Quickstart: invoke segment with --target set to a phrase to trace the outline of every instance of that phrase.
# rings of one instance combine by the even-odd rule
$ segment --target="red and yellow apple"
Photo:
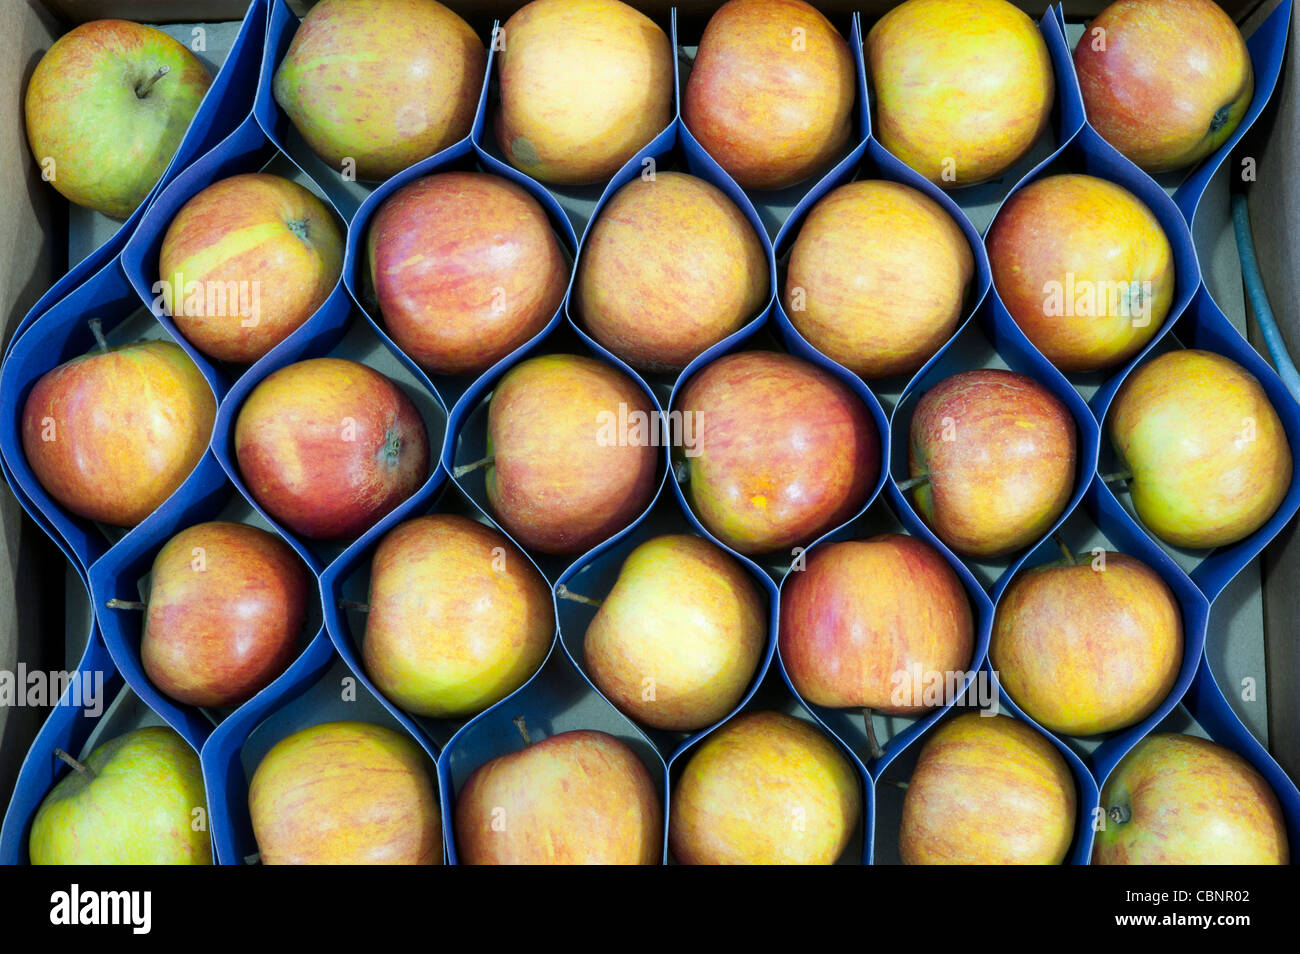
[[[1175,289],[1173,253],[1168,238],[1151,210],[1124,187],[1090,175],[1064,174],[1042,178],[1009,196],[990,228],[987,244],[994,283],[1010,314],[1031,342],[1063,372],[1089,372],[1112,368],[1127,361],[1153,338],[1169,312]]]
[[[161,309],[197,349],[218,360],[247,364],[258,360],[301,325],[320,307],[337,283],[343,260],[343,235],[324,202],[297,183],[275,175],[256,173],[232,176],[208,186],[186,202],[169,224],[160,250]]]
[[[553,185],[582,185],[606,181],[643,146],[667,127],[673,115],[674,55],[665,32],[644,14],[618,0],[534,0],[515,12],[503,26],[503,45],[496,58],[501,104],[495,123],[496,137],[509,164],[538,180]]]
[[[322,540],[345,539],[359,535],[418,489],[429,475],[429,441],[423,420],[411,400],[396,383],[377,371],[353,361],[335,358],[317,358],[291,364],[272,373],[254,388],[239,411],[234,428],[234,448],[240,473],[253,498],[288,529],[304,537]]]
[[[1073,840],[1077,806],[1076,784],[1064,759],[1048,739],[1027,724],[1007,716],[966,713],[943,722],[926,740],[905,792],[898,847],[904,865],[946,864],[991,865],[1062,864]]]
[[[506,179],[478,172],[445,172],[414,180],[386,198],[370,225],[367,242],[370,275],[384,324],[395,341],[424,369],[434,374],[467,375],[482,372],[538,333],[556,313],[567,289],[569,265],[543,208],[524,188]]]
[[[1147,172],[1163,172],[1191,165],[1217,149],[1231,136],[1248,109],[1254,89],[1253,68],[1245,41],[1232,19],[1213,0],[1117,0],[1091,21],[1075,48],[1074,58],[1089,122],[1110,144]]]
[[[476,769],[462,786],[455,805],[454,830],[459,862],[472,865],[532,864],[537,865],[603,864],[608,865],[658,865],[662,854],[662,809],[654,781],[640,759],[626,744],[605,732],[581,730],[564,732],[493,759]]]
[[[158,508],[184,481],[206,452],[216,414],[216,400],[205,378],[183,349],[171,341],[150,340],[101,350],[71,360],[46,373],[34,385],[25,402],[22,417],[22,443],[25,456],[41,486],[63,507],[83,518],[115,526],[132,528]]]
[[[633,367],[656,372],[678,372],[700,353],[737,330],[758,314],[766,302],[770,286],[766,252],[749,220],[718,187],[685,173],[659,172],[652,178],[637,178],[621,188],[604,207],[584,242],[577,270],[575,296],[578,317],[596,340]]]
[[[981,369],[954,374],[927,391],[916,404],[910,426],[908,457],[910,477],[920,482],[913,491],[917,508],[936,535],[955,552],[970,557],[999,557],[1023,548],[1039,539],[1062,513],[1071,496],[1076,474],[1076,427],[1068,410],[1047,388],[1025,375],[997,369]]]
[[[1138,367],[1122,384],[1109,411],[1107,427],[1117,454],[1132,476],[1127,480],[1134,507],[1145,526],[1165,542],[1181,547],[1208,548],[1235,543],[1259,529],[1278,509],[1290,486],[1293,469],[1292,453],[1283,425],[1259,382],[1241,366],[1227,358],[1207,351],[1180,349],[1165,353]]]
[[[744,189],[778,189],[803,181],[830,164],[847,145],[852,131],[851,115],[856,97],[853,53],[839,32],[817,9],[802,0],[729,0],[712,15],[702,36],[682,97],[682,117],[691,133],[710,154]]]
[[[677,863],[692,865],[739,864],[834,864],[846,850],[862,816],[861,780],[837,744],[811,724],[781,713],[768,711],[740,714],[706,738],[691,756],[675,785],[670,803],[669,849]]]
[[[363,722],[345,721],[317,724],[282,739],[266,753],[254,773],[249,789],[249,813],[263,865],[430,865],[442,862],[441,824],[429,759],[414,742],[390,728]]]
[[[289,545],[264,530],[243,524],[217,521],[195,525],[176,534],[162,548],[153,561],[140,652],[145,674],[158,689],[171,698],[193,706],[219,708],[239,705],[270,684],[291,662],[301,633],[309,594],[315,590],[303,565]]]
[[[949,339],[957,327],[974,270],[974,255],[962,229],[938,203],[915,188],[884,180],[860,180],[836,188],[817,202],[805,219],[791,248],[782,302],[792,323],[809,343],[840,364],[870,380],[915,372]]]
[[[463,18],[434,0],[320,0],[307,11],[273,77],[273,96],[311,148],[338,171],[365,180],[382,180],[470,135],[484,80],[487,53],[482,42]]]
[[[638,546],[624,561],[612,591],[605,597],[586,631],[583,650],[587,670],[597,688],[631,719],[654,728],[676,731],[700,730],[724,718],[739,702],[757,670],[766,642],[766,602],[752,578],[734,558],[712,543],[695,536],[676,534],[655,537]]]
[[[924,177],[946,189],[996,178],[1025,156],[1046,129],[1056,93],[1053,69],[1047,46],[1035,22],[1007,0],[907,0],[884,15],[869,31],[864,48],[868,73],[875,95],[875,133],[883,145]]]
[[[770,553],[806,543],[850,518],[864,503],[879,474],[881,443],[867,406],[846,384],[814,365],[785,353],[753,351],[730,354],[707,365],[687,383],[675,408],[688,423],[675,438],[685,463],[687,496],[703,525],[724,543],[745,554]]]

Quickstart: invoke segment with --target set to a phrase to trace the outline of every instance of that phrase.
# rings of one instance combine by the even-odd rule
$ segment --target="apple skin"
[[[658,457],[657,447],[648,439],[638,443],[620,434],[617,444],[602,444],[602,415],[619,415],[622,405],[628,415],[643,415],[648,427],[659,428],[661,417],[644,391],[633,380],[609,364],[587,357],[554,353],[525,360],[506,373],[493,392],[488,411],[488,453],[494,458],[486,473],[486,494],[493,515],[518,542],[548,555],[582,553],[624,527],[648,506],[654,494]]]
[[[1120,387],[1108,414],[1107,428],[1118,456],[1133,476],[1128,482],[1134,507],[1145,526],[1163,541],[1179,547],[1208,548],[1235,543],[1259,529],[1277,510],[1289,489],[1293,469],[1292,452],[1283,426],[1260,383],[1235,361],[1210,352],[1185,349],[1165,353],[1136,368]],[[1247,440],[1246,421],[1253,422],[1253,432]]]
[[[544,210],[526,190],[507,179],[478,172],[447,172],[414,180],[387,198],[374,217],[366,240],[370,274],[385,325],[395,341],[425,370],[435,374],[466,375],[482,372],[540,332],[558,310],[568,285],[569,265]]]
[[[1005,691],[1026,714],[1053,732],[1077,736],[1089,736],[1125,728],[1147,718],[1171,692],[1182,662],[1184,644],[1179,604],[1160,576],[1142,562],[1121,553],[1104,553],[1104,569],[1094,569],[1091,561],[1067,566],[1045,565],[1018,574],[999,600],[990,645],[990,661]]]
[[[583,655],[592,681],[624,714],[641,724],[670,731],[693,731],[717,723],[735,708],[748,687],[761,660],[767,634],[765,601],[751,577],[735,559],[712,543],[696,536],[677,534],[654,537],[637,547],[624,561],[613,589],[604,599],[585,633]],[[645,699],[646,679],[653,679],[654,699]]]
[[[847,145],[852,131],[851,115],[856,97],[854,61],[847,42],[822,14],[803,0],[729,0],[712,15],[705,29],[683,93],[682,116],[691,133],[738,184],[747,189],[778,189],[803,181],[830,164]],[[792,37],[797,29],[806,44],[797,50]]]
[[[929,475],[929,481],[913,490],[917,510],[940,539],[957,553],[971,557],[998,557],[1020,550],[1040,538],[1063,511],[1072,493],[1076,467],[1075,423],[1065,406],[1045,387],[1024,375],[993,368],[956,373],[924,393],[912,414],[908,454],[910,476]]]
[[[499,531],[459,515],[435,514],[407,520],[386,533],[376,550],[372,562],[368,613],[362,648],[363,666],[377,687],[398,706],[414,714],[436,718],[461,718],[478,713],[518,689],[540,666],[552,643],[556,624],[551,590],[531,562]]]
[[[847,520],[862,507],[880,472],[880,440],[867,407],[850,388],[828,373],[807,362],[784,353],[753,351],[729,354],[707,365],[688,382],[677,402],[679,411],[698,420],[695,454],[685,456],[687,474],[686,495],[703,524],[725,544],[744,554],[766,554],[807,542]]]
[[[232,176],[212,184],[187,201],[168,226],[161,248],[159,262],[163,308],[183,335],[203,353],[218,360],[246,364],[258,360],[300,326],[322,305],[339,280],[344,252],[344,238],[326,204],[301,185],[273,174],[255,173]],[[206,300],[209,287],[229,288],[249,283],[238,302],[229,291],[215,301],[217,313],[207,315]],[[248,298],[255,283],[257,290],[257,314],[251,314]],[[192,303],[184,288],[194,281],[200,286]]]
[[[935,548],[916,538],[890,532],[866,539],[825,544],[812,550],[803,570],[790,574],[781,599],[780,653],[794,687],[807,702],[834,708],[865,707],[891,714],[907,715],[925,712],[925,705],[900,705],[895,698],[900,676],[919,664],[922,674],[964,671],[971,666],[974,642],[973,619],[968,597],[955,573]]]
[[[286,543],[262,529],[238,523],[210,522],[189,527],[170,538],[154,558],[140,650],[145,674],[162,693],[179,702],[199,707],[224,708],[241,704],[271,683],[291,663],[304,624],[308,595],[314,588],[302,562]]]
[[[658,172],[652,180],[636,178],[621,188],[603,208],[584,244],[577,270],[575,300],[582,322],[595,339],[631,366],[650,372],[676,372],[709,347],[733,333],[760,313],[771,287],[766,252],[749,220],[721,190],[701,179],[683,173]]]
[[[1233,133],[1249,107],[1254,88],[1253,69],[1246,44],[1234,21],[1212,0],[1121,0],[1110,5],[1089,23],[1073,54],[1089,122],[1103,138],[1145,171],[1156,173],[1190,166],[1219,148]],[[1104,30],[1105,50],[1094,49],[1096,30]]]
[[[157,725],[133,730],[98,746],[84,764],[96,775],[90,782],[78,771],[69,771],[48,793],[35,814],[29,837],[29,852],[32,865],[211,865],[211,840],[206,828],[195,831],[195,809],[208,810],[199,757],[174,730]]]
[[[216,400],[205,378],[183,349],[171,341],[149,340],[95,352],[70,360],[41,376],[26,399],[22,417],[22,440],[25,456],[42,487],[64,508],[85,519],[130,529],[156,510],[182,484],[206,452],[216,414]]]
[[[644,145],[668,126],[673,116],[674,56],[668,38],[659,26],[637,10],[617,0],[535,0],[515,12],[504,25],[505,45],[496,57],[501,103],[495,122],[496,137],[509,164],[532,177],[550,185],[596,184],[608,180]]]
[[[935,200],[908,186],[884,180],[859,180],[834,189],[816,203],[801,226],[790,253],[783,298],[784,308],[798,332],[822,353],[869,380],[914,373],[952,336],[962,315],[965,297],[974,273],[974,255],[962,229]]]
[[[871,29],[864,44],[867,70],[876,98],[874,116],[876,134],[884,146],[927,179],[944,188],[965,186],[996,178],[1025,156],[1047,127],[1056,92],[1051,58],[1037,25],[1022,11],[1004,0],[908,0],[886,13]]]
[[[778,712],[749,712],[737,716],[702,741],[682,771],[670,800],[669,849],[677,863],[691,865],[736,864],[833,864],[843,855],[863,813],[859,776],[834,742],[811,724]]]
[[[454,12],[433,0],[320,0],[305,15],[273,77],[273,96],[311,148],[337,171],[353,159],[358,179],[379,181],[469,136],[484,79],[487,55],[483,44],[470,26]]]
[[[340,721],[311,726],[278,741],[261,760],[249,786],[249,812],[263,865],[436,865],[442,862],[441,826],[435,786],[429,773],[427,756],[414,742],[390,728],[364,722]]]
[[[600,731],[580,730],[561,733],[484,763],[472,773],[461,788],[454,810],[454,830],[459,863],[471,865],[652,865],[660,863],[662,851],[662,810],[654,782],[638,756],[619,739]]]
[[[1179,734],[1153,734],[1140,741],[1123,759],[1108,778],[1101,794],[1101,808],[1106,812],[1105,827],[1097,831],[1091,863],[1099,865],[1288,865],[1289,847],[1284,818],[1274,791],[1251,764],[1231,750],[1201,738]]]
[[[1107,370],[1128,361],[1156,335],[1169,311],[1175,291],[1174,257],[1167,237],[1152,211],[1126,188],[1089,175],[1067,174],[1042,178],[1009,196],[993,223],[986,241],[995,285],[1010,314],[1031,342],[1059,369],[1068,373]],[[1048,299],[1049,282],[1063,289],[1093,289],[1096,305],[1082,313],[1054,313]],[[1112,309],[1107,290],[1123,283],[1150,283],[1150,294],[1138,303],[1127,297]],[[1076,302],[1064,301],[1072,312]]]
[[[179,145],[212,80],[206,68],[186,46],[157,29],[130,21],[110,19],[83,23],[55,41],[37,64],[28,83],[25,99],[26,131],[32,154],[39,165],[54,160],[52,186],[71,201],[119,220],[129,217],[161,177]],[[164,67],[169,71],[148,86],[144,85]]]
[[[234,428],[235,453],[241,475],[254,499],[290,531],[313,540],[353,539],[415,492],[429,476],[429,439],[419,411],[399,386],[382,374],[357,362],[334,358],[317,358],[291,364],[272,373],[254,388],[239,411]]]
[[[1022,865],[1063,863],[1074,838],[1077,798],[1074,780],[1064,759],[1048,740],[1029,725],[1008,716],[967,713],[944,721],[927,739],[906,789],[899,839],[900,858],[907,865],[936,864]]]

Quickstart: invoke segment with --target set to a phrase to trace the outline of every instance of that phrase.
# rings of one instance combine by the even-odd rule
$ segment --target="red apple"
[[[366,239],[370,274],[385,325],[396,343],[430,373],[463,375],[480,373],[537,334],[555,314],[567,289],[569,266],[544,210],[526,190],[504,178],[476,172],[448,172],[417,179],[389,196],[377,211]]]
[[[195,364],[177,344],[163,340],[150,340],[98,351],[73,359],[49,371],[37,381],[25,401],[22,418],[22,443],[25,456],[41,486],[63,507],[83,518],[121,527],[133,527],[159,507],[183,483],[207,450],[217,406],[213,392]]]
[[[862,399],[834,376],[801,359],[783,353],[755,351],[730,354],[709,364],[691,379],[676,402],[683,424],[675,438],[684,457],[687,479],[686,494],[703,524],[723,542],[745,554],[769,553],[803,544],[849,519],[864,503],[879,474],[880,445],[874,422]]]
[[[661,420],[649,397],[631,378],[604,362],[574,355],[552,354],[529,359],[512,368],[495,387],[488,410],[488,465],[485,491],[494,516],[521,544],[544,553],[568,554],[586,551],[622,528],[646,508],[654,494]]]
[[[273,78],[273,96],[311,148],[337,170],[365,180],[382,180],[466,137],[470,132],[484,80],[487,51],[471,27],[454,12],[434,0],[321,0],[308,10]]]
[[[970,668],[975,634],[969,600],[955,573],[935,548],[914,537],[889,533],[867,539],[825,544],[812,550],[803,569],[790,573],[781,602],[780,653],[794,687],[809,702],[834,708],[864,707],[894,714],[918,714],[926,708],[916,683]]]
[[[791,250],[782,301],[793,324],[809,342],[833,360],[869,379],[914,373],[952,336],[962,315],[965,296],[974,272],[974,256],[963,231],[940,205],[920,191],[895,182],[863,179],[835,188],[816,203],[801,226]]]
[[[462,786],[455,805],[454,828],[459,861],[472,865],[658,864],[662,854],[662,810],[654,782],[640,759],[627,745],[605,732],[583,730],[564,732],[492,760],[477,768]]]
[[[252,496],[277,520],[297,534],[314,539],[346,539],[359,535],[417,490],[429,475],[429,442],[425,426],[415,406],[398,385],[375,370],[353,361],[334,358],[320,358],[293,363],[269,375],[252,390],[239,412],[234,429],[234,446],[240,472]]]
[[[881,17],[868,33],[864,47],[868,73],[875,95],[875,133],[885,147],[929,180],[945,188],[969,185],[997,177],[1025,156],[1047,127],[1055,95],[1053,67],[1045,41],[1033,20],[1006,0],[907,0]]]
[[[258,360],[307,320],[323,303],[337,283],[343,260],[343,236],[326,204],[299,184],[272,174],[256,173],[232,176],[208,186],[186,202],[169,224],[161,247],[159,263],[161,310],[172,318],[180,332],[203,353],[219,360],[245,364]]]
[[[1244,39],[1231,18],[1212,0],[1117,0],[1091,21],[1073,53],[1089,122],[1113,146],[1147,172],[1160,172],[1189,166],[1215,151],[1231,136],[1249,107],[1254,87],[1253,68]]]
[[[584,242],[574,291],[578,316],[595,339],[633,367],[656,372],[678,372],[696,356],[755,318],[766,302],[770,284],[766,252],[748,219],[718,187],[684,173],[662,172],[651,178],[637,178],[621,188],[603,209]]]
[[[712,15],[704,32],[682,96],[682,117],[691,132],[717,162],[745,189],[779,189],[799,182],[826,168],[848,144],[855,96],[854,61],[847,43],[832,24],[811,5],[800,0],[729,0]]]
[[[515,12],[503,26],[503,43],[496,59],[501,105],[495,121],[496,136],[507,162],[541,182],[556,185],[592,184],[608,180],[635,152],[666,128],[673,117],[674,54],[665,32],[644,14],[617,0],[535,0]]]
[[[361,656],[367,673],[388,698],[407,711],[434,718],[457,718],[476,714],[513,692],[537,671],[550,648],[556,625],[551,590],[532,563],[500,531],[457,515],[435,514],[404,521],[385,535],[376,549],[371,567],[368,611]]]
[[[1025,375],[997,369],[981,369],[952,375],[925,393],[915,407],[911,422],[908,456],[910,476],[919,482],[913,493],[917,508],[938,537],[956,552],[971,557],[998,557],[1019,550],[1041,538],[1064,510],[1073,490],[1076,467],[1075,423],[1064,405],[1045,387]]]
[[[158,689],[174,700],[193,706],[219,708],[234,706],[246,701],[280,675],[292,660],[303,626],[311,580],[294,551],[280,539],[256,527],[226,522],[208,522],[191,527],[173,536],[159,551],[152,566],[140,651],[145,673]]]
[[[1074,836],[1077,802],[1075,782],[1064,759],[1048,739],[1027,724],[1004,715],[969,713],[951,718],[934,730],[922,749],[905,794],[898,847],[904,864],[949,864],[984,865],[1059,864],[1064,861]]]

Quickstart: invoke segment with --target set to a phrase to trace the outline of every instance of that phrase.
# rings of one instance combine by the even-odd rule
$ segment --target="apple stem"
[[[1118,824],[1125,824],[1132,818],[1132,812],[1125,806],[1117,805],[1110,808],[1107,814],[1110,820]]]
[[[928,483],[930,476],[927,472],[901,482],[897,485],[900,492],[905,493],[915,487]]]
[[[54,751],[54,755],[69,766],[82,775],[88,780],[93,780],[96,776],[94,771],[62,749],[56,748]]]
[[[457,466],[453,471],[453,477],[460,478],[476,470],[494,463],[494,456],[489,456],[465,465]]]
[[[90,318],[88,324],[97,346],[102,352],[106,353],[111,350],[103,331],[101,318]]]
[[[339,607],[345,610],[350,610],[365,613],[370,612],[370,605],[367,603],[346,599],[340,599],[338,602]]]
[[[1115,472],[1101,475],[1102,481],[1108,484],[1118,482],[1127,482],[1131,480],[1133,475],[1130,470],[1121,470]]]
[[[880,783],[885,784],[904,790],[908,789],[909,783],[901,780],[881,779]]]
[[[137,86],[135,90],[137,97],[142,99],[146,97],[156,82],[170,72],[170,67],[166,65],[159,67],[157,72]]]
[[[106,606],[111,609],[120,610],[143,611],[147,609],[146,602],[125,600],[114,598],[107,601]]]
[[[575,593],[567,588],[564,584],[559,584],[556,588],[556,596],[561,599],[564,599],[595,607],[601,606],[601,601],[579,594]]]
[[[526,721],[524,715],[519,715],[512,720],[517,728],[526,746],[531,745],[532,741],[526,725]]]
[[[869,707],[863,707],[862,711],[869,749],[872,760],[879,760],[885,752],[879,743],[875,730],[873,722],[873,710]]]
[[[1070,566],[1076,565],[1075,557],[1060,535],[1056,534],[1053,538],[1057,544],[1062,554],[1065,561],[1065,565]]]

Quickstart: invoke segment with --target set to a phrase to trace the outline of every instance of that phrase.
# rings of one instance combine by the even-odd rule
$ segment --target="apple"
[[[659,172],[652,178],[636,178],[621,188],[602,209],[584,242],[575,282],[576,315],[595,339],[630,365],[650,372],[678,372],[703,351],[733,333],[759,314],[766,302],[770,287],[767,253],[749,220],[718,187],[685,173]]]
[[[973,661],[974,631],[970,602],[956,574],[936,549],[918,538],[887,532],[867,539],[823,544],[811,551],[803,569],[790,573],[783,592],[779,640],[782,661],[796,690],[810,703],[835,708],[867,708],[898,715],[922,714],[926,707],[916,686],[918,674],[922,680],[967,670]]]
[[[600,731],[580,730],[564,732],[489,761],[474,771],[461,787],[454,810],[454,829],[459,861],[471,865],[659,864],[662,852],[662,810],[654,781],[636,754],[619,739]]]
[[[1167,237],[1152,211],[1124,187],[1090,175],[1066,174],[1042,178],[1009,196],[993,222],[987,240],[993,281],[1010,314],[1031,342],[1063,372],[1090,372],[1117,367],[1138,353],[1157,333],[1169,311],[1175,291],[1174,257]]]
[[[301,325],[322,305],[337,283],[342,267],[344,238],[332,214],[321,200],[297,183],[275,175],[256,173],[232,176],[208,186],[186,202],[167,227],[159,257],[161,309],[197,349],[218,360],[244,364],[256,362]]]
[[[1027,724],[1002,714],[966,713],[942,722],[925,743],[906,789],[899,838],[900,855],[904,864],[970,864],[989,865],[1060,864],[1065,860],[1074,836],[1077,800],[1074,780],[1063,757],[1045,737]]]
[[[394,340],[425,370],[435,374],[466,375],[480,373],[539,333],[556,313],[567,289],[569,264],[544,210],[526,190],[507,179],[478,172],[446,172],[414,180],[389,196],[376,213],[366,238],[370,275],[384,323]]]
[[[181,485],[206,452],[216,414],[216,399],[204,376],[182,348],[168,340],[150,340],[109,348],[92,322],[100,342],[98,351],[70,360],[41,376],[28,394],[22,413],[22,442],[24,454],[41,486],[64,508],[85,519],[130,529],[151,514]]]
[[[705,728],[725,717],[741,700],[761,661],[767,633],[765,599],[741,564],[716,545],[693,535],[673,534],[654,537],[634,549],[623,563],[615,583],[586,630],[583,653],[591,680],[621,711],[639,723],[663,730],[688,731]]]
[[[486,465],[486,494],[492,514],[524,546],[552,555],[584,552],[624,527],[649,505],[655,490],[661,417],[644,391],[631,378],[602,361],[577,355],[552,354],[526,359],[506,373],[491,395],[487,423],[487,459],[456,469],[457,478],[480,465]]]
[[[1025,156],[1046,129],[1056,95],[1053,68],[1047,46],[1035,22],[1006,0],[907,0],[881,17],[868,33],[865,44],[866,67],[875,96],[875,133],[884,146],[926,178],[944,188],[965,186],[996,178]]]
[[[51,44],[32,72],[24,98],[28,143],[45,179],[69,201],[118,219],[125,219],[137,208],[166,170],[212,80],[206,68],[186,46],[155,28],[124,20],[104,19],[81,24]]]
[[[1106,7],[1088,26],[1073,54],[1089,122],[1103,138],[1145,171],[1156,173],[1189,166],[1218,149],[1234,132],[1249,107],[1254,87],[1253,67],[1245,41],[1232,19],[1212,0],[1120,0]]]
[[[487,51],[465,20],[435,0],[321,0],[307,11],[273,77],[273,97],[311,148],[335,169],[364,180],[381,180],[469,136],[484,80]]]
[[[1244,368],[1229,359],[1207,351],[1181,349],[1162,354],[1140,366],[1122,383],[1109,412],[1107,427],[1116,452],[1131,475],[1128,481],[1134,507],[1145,526],[1166,543],[1181,547],[1208,548],[1235,543],[1259,529],[1278,509],[1290,486],[1293,468],[1292,453],[1283,425],[1262,387]]]
[[[291,663],[305,619],[308,595],[315,589],[299,558],[286,543],[264,530],[243,524],[217,521],[195,525],[172,536],[157,554],[152,566],[140,651],[145,674],[160,691],[178,702],[200,707],[223,708],[241,704],[271,683]]]
[[[413,741],[392,729],[364,722],[342,721],[312,725],[280,740],[265,755],[255,770],[249,789],[249,811],[261,861],[264,865],[434,865],[442,862],[441,825],[435,785],[430,776],[428,757]]]
[[[827,356],[865,378],[874,379],[914,373],[952,336],[963,313],[964,300],[974,273],[974,256],[965,235],[949,214],[929,196],[904,184],[881,180],[860,180],[838,187],[819,200],[806,217],[791,248],[782,301],[790,320],[803,337]]]
[[[683,769],[670,799],[669,848],[676,862],[689,865],[742,864],[833,864],[843,855],[862,817],[860,779],[835,742],[810,724],[782,713],[764,711],[740,714],[702,741]]]
[[[1101,552],[1085,563],[1048,564],[1018,573],[998,603],[990,645],[990,661],[1004,689],[1025,713],[1053,732],[1077,736],[1089,736],[1125,728],[1145,719],[1171,692],[1182,662],[1184,642],[1179,604],[1160,576],[1143,562],[1120,553]]]
[[[386,533],[373,555],[362,657],[366,672],[385,695],[403,709],[430,718],[457,718],[477,714],[516,690],[539,668],[551,645],[556,623],[550,588],[530,561],[500,531],[455,514],[434,514],[405,521]]]
[[[158,725],[132,730],[98,746],[83,764],[57,749],[54,753],[74,767],[47,794],[33,818],[29,838],[29,857],[33,865],[211,865],[211,844],[206,822],[207,806],[199,755],[172,729]]]
[[[711,16],[702,37],[682,95],[682,118],[697,141],[745,189],[779,189],[798,183],[829,166],[849,143],[856,92],[854,60],[847,43],[833,25],[815,8],[802,0],[728,0]]]
[[[1103,787],[1100,804],[1105,813],[1104,826],[1097,831],[1091,863],[1103,865],[1288,865],[1289,848],[1285,821],[1277,798],[1267,782],[1241,755],[1205,739],[1179,734],[1153,734],[1141,740],[1116,767]]]
[[[676,436],[686,475],[686,495],[703,525],[726,545],[746,554],[770,553],[807,543],[850,518],[862,507],[879,474],[880,440],[867,407],[851,389],[829,373],[805,361],[784,353],[752,351],[729,354],[709,364],[690,379],[677,402],[684,424]]]
[[[309,539],[330,540],[355,538],[416,491],[429,475],[429,440],[423,420],[412,402],[397,384],[379,372],[357,362],[335,358],[316,358],[295,363],[277,370],[258,383],[239,410],[234,429],[234,448],[240,473],[254,500],[291,531]]]
[[[641,148],[671,123],[674,106],[674,56],[668,38],[660,27],[642,13],[617,0],[535,0],[515,12],[503,26],[503,44],[496,57],[501,105],[495,121],[496,137],[509,164],[534,178],[552,185],[596,184],[608,180]]]
[[[971,557],[996,558],[1020,550],[1042,537],[1064,510],[1072,493],[1076,468],[1076,426],[1066,407],[1044,386],[1023,374],[997,369],[980,369],[949,376],[923,395],[914,409],[909,432],[908,460],[911,477],[900,489],[915,483],[914,498],[917,508],[936,535],[957,553]]]

